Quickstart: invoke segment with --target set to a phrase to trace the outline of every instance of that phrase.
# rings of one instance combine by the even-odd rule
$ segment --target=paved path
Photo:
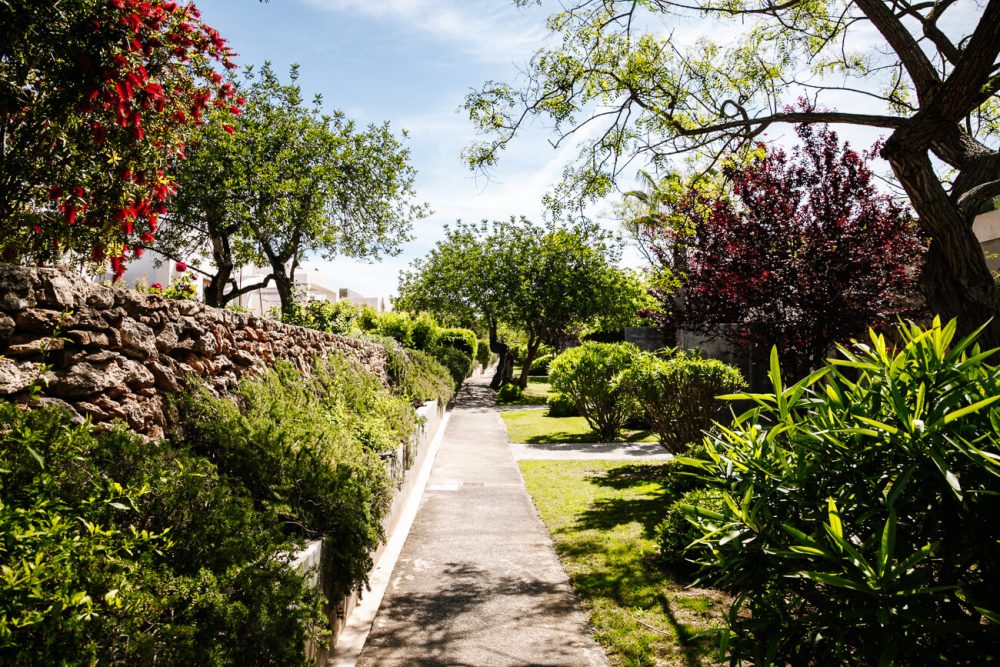
[[[618,443],[562,443],[540,444],[513,444],[509,445],[515,459],[570,460],[670,460],[675,458],[658,443]]]
[[[608,665],[605,656],[593,639],[545,530],[532,505],[488,389],[489,376],[478,375],[469,381],[452,413],[424,497],[365,646],[356,664],[365,667],[436,665],[480,667],[526,665],[581,667]]]

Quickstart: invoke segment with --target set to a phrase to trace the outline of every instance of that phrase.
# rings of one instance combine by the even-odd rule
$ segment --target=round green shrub
[[[427,313],[421,313],[412,320],[411,333],[411,337],[414,349],[424,351],[431,350],[438,342],[440,329],[437,323],[433,317]]]
[[[522,399],[524,395],[523,389],[515,384],[509,383],[504,383],[497,392],[497,400],[501,403],[514,403]]]
[[[403,347],[410,348],[414,348],[413,331],[413,321],[405,314],[390,312],[385,312],[378,315],[378,325],[377,332],[381,335],[392,338],[399,342]]]
[[[624,388],[619,380],[620,375],[629,368],[640,352],[636,346],[628,343],[618,343],[614,344],[587,342],[580,346],[568,349],[556,357],[550,364],[549,378],[552,388],[572,400],[578,410],[594,431],[604,438],[610,440],[616,439],[625,422],[640,409],[634,397]]]
[[[450,374],[456,388],[460,386],[471,374],[473,367],[473,358],[460,349],[442,344],[436,347],[433,351],[433,355],[441,364],[447,368]]]
[[[441,329],[438,336],[438,346],[453,348],[460,351],[472,359],[476,356],[478,344],[478,340],[475,332],[467,329],[455,328]]]
[[[547,397],[548,416],[553,417],[571,417],[580,415],[573,401],[558,392],[553,392]]]
[[[623,373],[620,379],[628,391],[639,403],[649,424],[658,435],[663,446],[670,452],[679,453],[702,438],[702,432],[710,426],[721,405],[715,396],[735,392],[747,386],[738,370],[718,360],[701,358],[698,354],[679,352],[666,359],[645,352],[636,357],[632,366]]]
[[[490,348],[489,340],[485,339],[480,339],[477,344],[476,361],[485,368],[490,366],[493,354]]]

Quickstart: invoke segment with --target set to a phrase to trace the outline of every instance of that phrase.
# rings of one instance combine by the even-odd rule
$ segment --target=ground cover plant
[[[382,387],[376,378],[345,358],[333,356],[317,361],[311,374],[305,377],[288,364],[281,363],[258,378],[242,381],[235,402],[199,392],[186,396],[181,405],[182,429],[173,437],[213,461],[223,473],[246,487],[255,502],[273,512],[286,532],[309,539],[326,539],[331,557],[324,559],[324,581],[332,598],[345,594],[365,581],[372,564],[370,554],[383,538],[381,522],[392,496],[390,481],[379,454],[395,451],[401,443],[408,443],[415,424],[411,406]]]
[[[26,411],[7,402],[0,403],[0,663],[15,664],[191,665],[305,664],[304,641],[322,621],[316,596],[303,577],[289,566],[290,555],[302,541],[281,529],[274,507],[257,504],[240,481],[221,473],[214,463],[186,448],[146,441],[125,431],[102,432],[87,424],[76,424],[69,413],[53,407]]]
[[[842,665],[980,664],[1000,648],[1000,482],[1000,368],[991,364],[992,352],[980,352],[973,336],[957,339],[955,321],[943,326],[937,319],[930,327],[903,326],[893,344],[880,334],[846,349],[831,364],[790,386],[785,386],[776,355],[772,355],[772,394],[748,395],[758,406],[706,437],[707,460],[688,462],[725,500],[721,509],[691,514],[703,528],[704,558],[722,585],[737,596],[728,616],[729,635],[723,645],[734,662]]]
[[[715,664],[712,641],[697,634],[721,626],[727,597],[714,590],[688,586],[689,582],[660,567],[657,555],[657,526],[670,504],[679,496],[670,464],[636,464],[607,461],[520,461],[520,465],[529,492],[552,539],[577,595],[583,602],[600,643],[607,649],[613,665],[686,667]]]
[[[523,410],[505,410],[500,413],[508,431],[511,442],[535,444],[568,443],[588,443],[609,442],[602,435],[594,431],[584,417],[579,416],[561,417],[548,416],[546,409],[525,409]],[[624,429],[619,431],[617,440],[631,442],[656,442],[656,436],[648,430]]]

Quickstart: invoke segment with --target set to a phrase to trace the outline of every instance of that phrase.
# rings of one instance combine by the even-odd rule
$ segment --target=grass
[[[545,405],[548,397],[551,392],[551,387],[546,376],[529,376],[529,381],[524,393],[523,397],[514,401],[505,402],[498,399],[496,405]]]
[[[663,482],[672,464],[637,464],[608,461],[555,461],[527,460],[519,462],[529,491],[575,589],[588,612],[599,642],[606,648],[613,665],[636,667],[668,666],[690,667],[713,664],[712,638],[694,635],[720,626],[729,601],[724,594],[708,589],[687,587],[687,583],[657,566],[655,529],[673,498],[666,492]]]
[[[502,411],[501,415],[506,425],[511,442],[535,444],[566,443],[590,443],[601,442],[605,440],[592,430],[583,417],[549,417],[544,410],[520,410]],[[623,430],[620,439],[631,442],[657,442],[657,437],[649,430]]]

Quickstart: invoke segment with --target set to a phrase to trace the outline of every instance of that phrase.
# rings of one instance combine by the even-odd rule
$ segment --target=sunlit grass
[[[597,433],[593,432],[583,417],[549,417],[544,409],[502,411],[501,415],[506,425],[511,442],[535,444],[564,443],[589,443],[602,442],[603,440]],[[649,431],[631,430],[623,430],[619,439],[632,442],[657,442],[657,437]]]
[[[598,640],[605,647],[614,665],[649,667],[659,665],[688,667],[713,664],[712,639],[694,635],[719,626],[728,601],[722,593],[708,589],[687,587],[688,582],[674,576],[658,567],[655,529],[673,498],[665,493],[662,479],[671,464],[639,464],[605,461],[553,461],[527,460],[519,462],[529,491],[575,589],[589,613]]]

